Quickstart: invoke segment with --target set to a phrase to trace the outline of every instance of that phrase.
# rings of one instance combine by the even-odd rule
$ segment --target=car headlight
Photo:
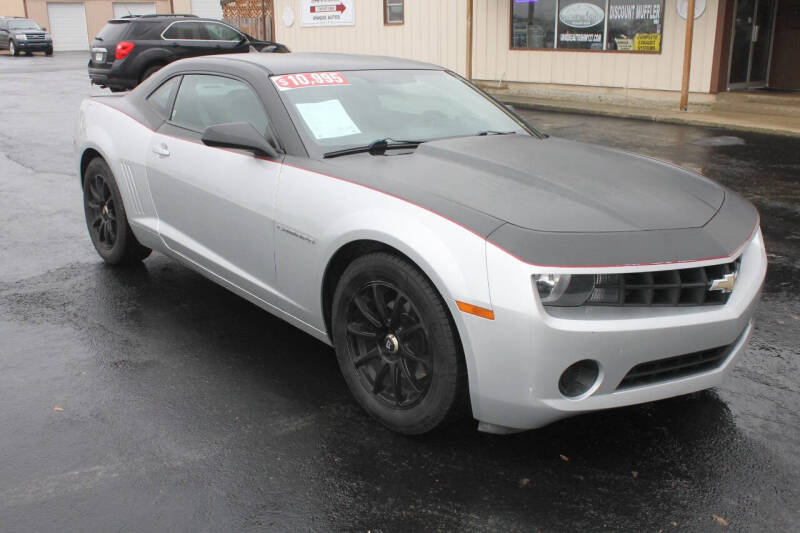
[[[595,275],[544,274],[535,274],[532,279],[542,304],[552,306],[578,306],[583,304],[591,295],[595,285]]]
[[[26,34],[22,33],[24,34],[16,34],[14,35],[15,39],[20,40],[26,40],[27,38]]]

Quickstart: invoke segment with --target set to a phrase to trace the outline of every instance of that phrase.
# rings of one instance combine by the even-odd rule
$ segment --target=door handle
[[[160,156],[167,157],[171,155],[170,151],[168,149],[167,145],[163,143],[159,144],[161,145],[154,146],[152,147],[152,151],[156,154]]]

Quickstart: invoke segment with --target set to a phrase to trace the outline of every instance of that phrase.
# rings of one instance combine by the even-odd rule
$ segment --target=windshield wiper
[[[516,134],[516,131],[503,131],[489,130],[485,130],[479,132],[475,134],[476,136],[499,135],[505,135]]]
[[[389,138],[382,138],[374,141],[368,145],[343,149],[329,152],[323,154],[323,158],[330,158],[348,155],[368,152],[372,155],[383,155],[387,149],[392,149],[415,148],[425,141],[403,140],[396,140]]]

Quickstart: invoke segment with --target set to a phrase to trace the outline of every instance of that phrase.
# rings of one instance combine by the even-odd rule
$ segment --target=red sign
[[[345,12],[346,6],[342,3],[334,5],[330,5],[310,6],[310,13],[336,12]]]
[[[271,79],[275,84],[278,89],[282,91],[306,87],[325,86],[349,85],[349,83],[340,72],[315,72],[313,73],[300,73],[284,75],[272,76]]]

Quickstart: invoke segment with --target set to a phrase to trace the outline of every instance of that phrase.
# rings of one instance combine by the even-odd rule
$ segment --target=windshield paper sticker
[[[362,133],[361,132],[338,99],[319,102],[295,104],[299,113],[317,140],[341,137]]]
[[[299,73],[295,74],[271,76],[271,79],[279,90],[282,91],[306,87],[325,86],[332,86],[349,85],[349,83],[340,72],[315,72],[313,73]]]

